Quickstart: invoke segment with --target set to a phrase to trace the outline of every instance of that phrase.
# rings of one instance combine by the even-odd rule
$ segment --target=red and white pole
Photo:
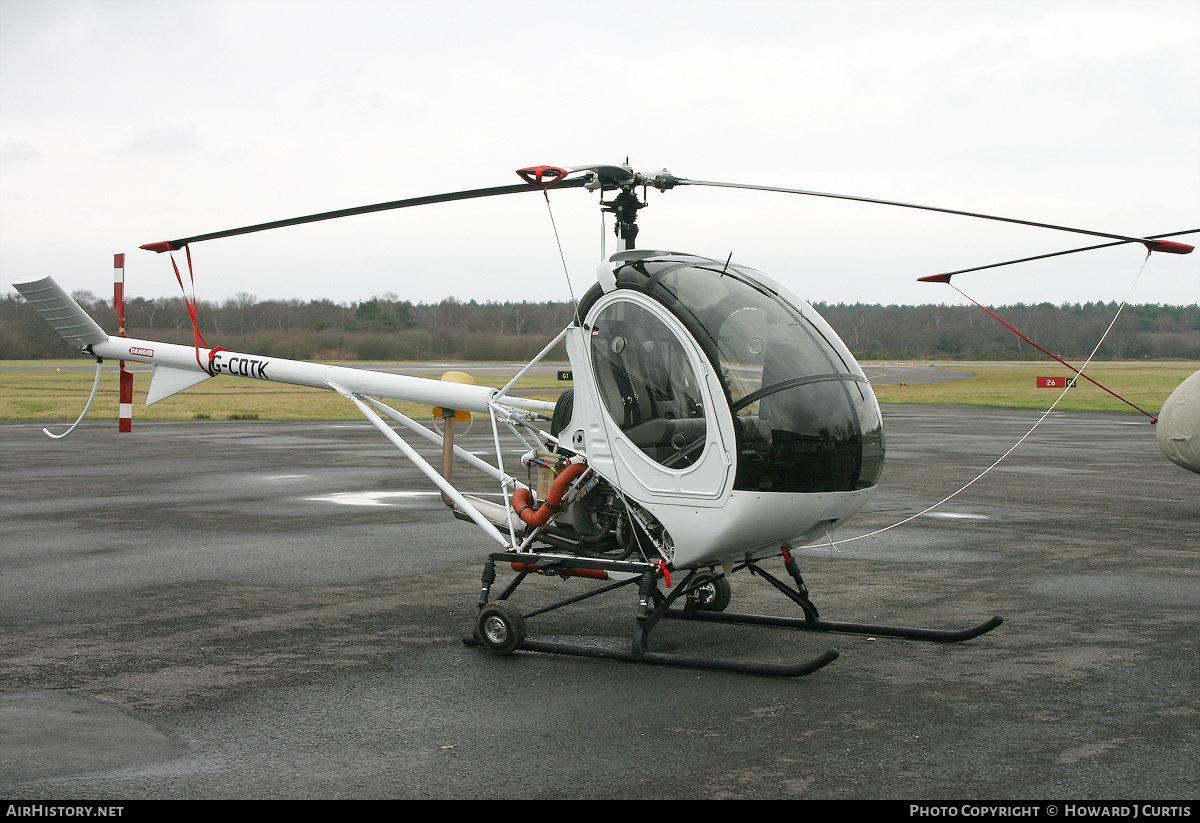
[[[132,432],[133,374],[127,369],[125,360],[120,360],[119,417],[119,432]],[[124,286],[124,253],[117,253],[114,257],[114,310],[118,318],[118,331],[120,337],[126,337],[125,322]]]

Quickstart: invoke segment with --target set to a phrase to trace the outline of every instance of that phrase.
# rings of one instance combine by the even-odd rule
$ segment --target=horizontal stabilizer
[[[146,401],[146,407],[199,383],[211,377],[208,373],[196,370],[183,369],[156,364],[153,368],[152,378]]]
[[[14,288],[33,306],[68,343],[81,348],[107,341],[109,336],[68,293],[49,276],[38,281],[14,284]]]

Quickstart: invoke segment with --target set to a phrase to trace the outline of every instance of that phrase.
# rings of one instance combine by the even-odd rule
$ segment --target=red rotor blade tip
[[[918,282],[928,282],[949,283],[951,279],[951,274],[938,274],[918,278]]]
[[[177,250],[181,247],[174,244],[170,241],[162,241],[160,242],[150,243],[140,246],[141,249],[152,251],[159,253],[170,251]]]
[[[1192,252],[1194,247],[1190,245],[1176,242],[1160,240],[1145,241],[1146,248],[1152,252],[1156,251],[1173,254],[1188,254]]]
[[[570,172],[562,168],[550,166],[535,166],[517,170],[517,174],[529,184],[546,186],[563,180]]]

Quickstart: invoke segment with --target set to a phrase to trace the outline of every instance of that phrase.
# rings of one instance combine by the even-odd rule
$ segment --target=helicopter
[[[1147,250],[1186,255],[1193,247],[1160,237],[1141,238],[864,197],[687,179],[662,171],[642,175],[627,164],[519,168],[520,184],[417,197],[146,244],[146,251],[188,253],[193,243],[329,219],[465,199],[573,188],[595,191],[624,248],[602,258],[595,283],[577,303],[572,321],[501,389],[476,385],[453,371],[437,380],[209,348],[198,332],[194,347],[131,338],[107,334],[51,277],[14,286],[75,347],[99,362],[106,358],[152,365],[147,406],[218,375],[328,389],[344,397],[437,487],[454,517],[474,523],[499,546],[485,559],[474,624],[464,642],[502,655],[524,651],[793,678],[819,670],[840,656],[835,648],[796,664],[685,656],[653,650],[650,634],[665,619],[948,642],[971,640],[1003,624],[1000,616],[957,630],[836,622],[820,617],[794,553],[846,524],[861,510],[880,483],[886,449],[883,416],[868,379],[847,346],[813,307],[775,279],[741,263],[670,250],[637,248],[638,216],[650,187],[662,192],[689,185],[755,189],[935,211],[1107,238],[1108,244],[1141,243]],[[526,625],[533,617],[589,599],[636,588],[634,630],[629,644],[618,647],[531,638]],[[514,386],[561,343],[566,349],[574,384],[554,402],[516,396]],[[744,570],[765,580],[799,611],[791,617],[731,612],[731,577]],[[529,613],[512,598],[529,577],[595,580],[596,587]],[[456,429],[473,415],[490,421],[497,460],[489,463],[456,443]],[[500,502],[460,491],[453,482],[455,461],[462,461],[498,483]],[[503,464],[501,431],[523,443],[527,482]],[[390,406],[389,399],[432,405],[435,425],[425,425]],[[440,469],[418,453],[405,436],[422,438],[442,450]],[[507,566],[513,579],[499,585],[497,572]],[[781,559],[784,573],[766,568]],[[929,279],[947,283],[953,272]]]

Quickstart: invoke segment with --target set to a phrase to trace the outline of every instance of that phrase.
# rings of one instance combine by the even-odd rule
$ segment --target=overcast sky
[[[696,179],[764,184],[922,203],[1136,236],[1200,228],[1200,6],[1195,0],[1120,2],[821,2],[817,0],[600,2],[302,1],[0,0],[0,287],[50,274],[67,288],[109,294],[113,252],[127,252],[127,294],[151,297],[178,294],[168,257],[137,249],[142,244],[309,213],[434,193],[514,183],[519,166],[621,163]],[[193,245],[197,295],[218,302],[242,291],[263,298],[358,300],[389,292],[409,300],[565,300],[570,296],[543,198],[524,194],[376,214]],[[1075,235],[856,203],[691,187],[650,194],[638,245],[733,259],[767,272],[810,300],[895,303],[962,302],[949,287],[915,283],[918,276],[1089,244]],[[1146,256],[1141,246],[1126,247],[955,278],[968,294],[992,304],[1121,300]],[[595,195],[572,189],[550,197],[576,294],[592,283],[602,235]],[[1186,257],[1154,254],[1132,298],[1136,302],[1200,302],[1200,252]]]

